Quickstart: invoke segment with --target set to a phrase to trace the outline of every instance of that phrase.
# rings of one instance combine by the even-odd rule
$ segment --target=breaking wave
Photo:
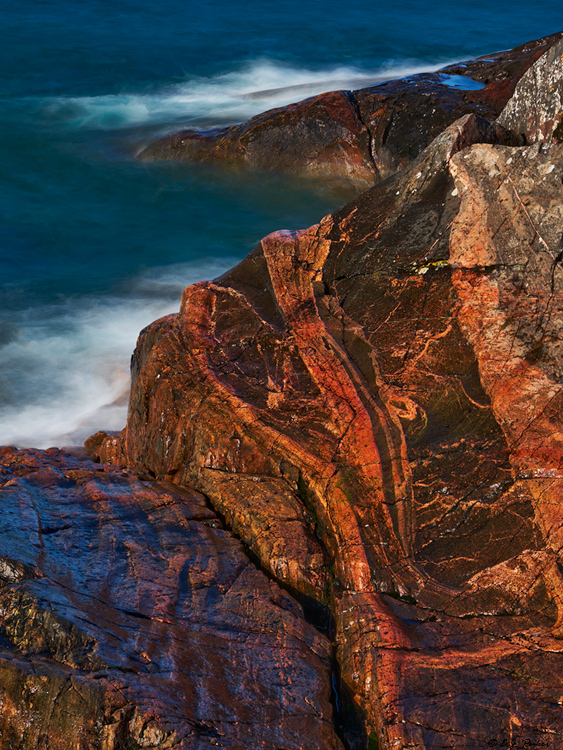
[[[196,127],[203,127],[240,122],[268,109],[289,104],[314,95],[333,90],[363,88],[383,81],[438,69],[443,63],[433,66],[407,61],[399,63],[389,62],[375,71],[367,71],[352,67],[335,67],[319,70],[288,66],[277,62],[264,60],[251,63],[237,71],[232,71],[210,78],[195,78],[148,93],[124,93],[89,97],[61,98],[47,102],[48,112],[72,126],[104,130],[183,123]]]
[[[224,258],[219,261],[187,264],[151,270],[150,274],[133,279],[127,296],[68,300],[60,304],[22,310],[9,321],[9,332],[0,343],[0,400],[4,405],[0,410],[0,445],[11,444],[21,447],[48,447],[80,444],[97,430],[119,430],[125,426],[129,385],[129,362],[140,330],[156,319],[177,310],[181,290],[187,285],[201,279],[215,277],[234,264],[235,258]]]

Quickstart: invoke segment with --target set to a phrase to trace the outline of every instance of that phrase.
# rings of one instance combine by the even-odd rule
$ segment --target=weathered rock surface
[[[336,652],[345,699],[365,723],[367,741],[348,740],[350,747],[421,748],[563,747],[563,708],[558,674],[563,667],[561,539],[561,356],[559,338],[563,301],[560,285],[563,153],[557,144],[513,147],[501,126],[469,114],[449,127],[407,166],[307,231],[269,235],[237,268],[214,282],[197,284],[185,290],[180,313],[157,322],[142,333],[134,359],[129,420],[120,447],[131,467],[204,492],[280,582],[331,606],[335,621]]]
[[[519,82],[512,97],[499,117],[499,123],[516,134],[524,136],[526,143],[554,139],[563,143],[563,40],[560,40],[527,71]]]
[[[168,159],[197,162],[214,162],[236,167],[244,166],[264,170],[278,170],[295,175],[335,180],[365,188],[405,167],[436,137],[448,126],[469,112],[493,121],[506,104],[519,80],[532,63],[560,38],[561,34],[555,34],[502,53],[445,68],[442,72],[417,75],[397,81],[391,81],[356,91],[340,91],[323,94],[289,106],[263,113],[243,124],[209,131],[186,130],[163,138],[147,146],[139,155],[144,160]],[[468,89],[452,87],[450,79],[452,75],[468,77]],[[484,84],[482,90],[471,90],[474,79]]]
[[[133,750],[143,748],[207,749],[221,747],[243,750],[250,748],[342,749],[333,729],[330,701],[330,641],[305,622],[299,605],[248,561],[239,543],[226,531],[200,494],[180,488],[141,480],[130,472],[100,466],[53,449],[47,452],[6,448],[0,451],[0,745],[3,750]]]
[[[563,327],[563,185],[563,145],[546,143],[518,149],[506,149],[475,146],[453,160],[452,169],[462,201],[460,214],[454,223],[451,241],[451,264],[454,268],[453,279],[460,301],[459,317],[478,360],[481,380],[488,393],[495,416],[507,439],[514,476],[522,478],[533,497],[536,523],[549,547],[557,557],[563,548],[563,510],[561,506],[563,473],[562,350],[561,331]],[[562,590],[558,574],[555,578],[554,601],[558,607],[558,624],[563,623],[563,612],[560,608]]]

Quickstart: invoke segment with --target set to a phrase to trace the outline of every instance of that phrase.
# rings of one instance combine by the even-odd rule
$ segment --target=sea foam
[[[129,92],[91,97],[60,98],[48,101],[46,105],[51,114],[67,122],[70,126],[106,130],[111,130],[151,125],[178,126],[180,122],[193,127],[202,127],[241,122],[268,109],[289,104],[311,96],[333,90],[362,88],[387,80],[437,70],[439,66],[424,65],[415,61],[389,62],[376,70],[368,71],[353,67],[333,67],[320,70],[289,66],[275,61],[261,60],[250,63],[238,70],[232,71],[210,78],[194,77],[152,92]]]
[[[149,274],[132,279],[128,296],[81,299],[24,311],[13,319],[10,337],[1,344],[0,391],[4,380],[3,406],[0,410],[0,445],[9,444],[25,447],[47,448],[53,446],[76,445],[98,430],[119,430],[125,426],[130,379],[129,364],[138,334],[148,324],[162,316],[178,310],[180,291],[188,284],[201,279],[215,277],[234,264],[235,258],[225,258],[220,260],[173,266],[163,269],[153,269]]]

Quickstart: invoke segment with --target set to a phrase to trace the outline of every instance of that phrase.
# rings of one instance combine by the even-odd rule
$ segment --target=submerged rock
[[[351,92],[340,91],[312,98],[302,102],[266,112],[241,125],[209,131],[184,131],[159,140],[145,148],[139,156],[144,160],[168,159],[196,162],[218,162],[230,166],[246,165],[251,168],[268,170],[273,169],[295,175],[303,175],[343,180],[367,186],[376,180],[376,171],[370,155],[370,134],[362,121],[357,102]]]
[[[494,120],[512,94],[518,81],[534,61],[561,37],[559,33],[495,55],[448,67],[437,73],[427,73],[354,91],[339,91],[319,95],[298,103],[261,114],[242,124],[208,131],[186,130],[162,138],[144,148],[138,156],[144,160],[172,159],[182,161],[219,163],[238,168],[242,166],[265,170],[277,170],[294,175],[326,179],[365,188],[405,167],[445,128],[463,115],[471,113]]]

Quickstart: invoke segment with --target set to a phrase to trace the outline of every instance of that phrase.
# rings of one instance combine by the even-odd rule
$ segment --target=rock
[[[130,470],[112,470],[54,449],[46,451],[0,449],[0,747],[4,750],[116,750],[148,748],[203,749],[225,747],[233,750],[290,748],[343,750],[333,730],[330,696],[330,641],[304,621],[301,606],[249,562],[239,542],[226,531],[199,493],[165,483],[141,481]]]
[[[218,162],[228,165],[239,166],[243,164],[253,169],[278,170],[294,175],[331,178],[366,186],[373,184],[376,173],[370,154],[370,135],[360,116],[357,103],[351,92],[340,91],[311,98],[299,103],[276,109],[257,116],[242,125],[208,131],[186,130],[157,141],[141,151],[140,158],[145,160],[166,159],[199,162]]]
[[[292,175],[326,179],[363,189],[403,168],[421,153],[424,148],[448,126],[464,115],[471,113],[494,120],[512,94],[518,80],[535,60],[562,36],[555,34],[505,52],[444,68],[442,72],[416,75],[401,80],[388,82],[356,91],[340,91],[323,94],[289,106],[263,113],[243,124],[209,131],[186,130],[162,138],[144,148],[138,156],[144,160],[170,159],[183,161],[220,163],[235,168],[247,167],[264,170],[278,170]],[[466,90],[451,85],[452,75],[465,76],[469,81]],[[484,83],[482,90],[471,90],[474,80]]]
[[[514,94],[503,110],[498,120],[501,125],[519,135],[524,136],[526,143],[530,143],[552,139],[563,143],[563,40],[560,40],[535,62],[518,83]]]
[[[84,444],[85,454],[89,456],[95,461],[114,465],[126,465],[126,459],[122,449],[122,432],[109,432],[99,431],[87,439]],[[66,452],[72,452],[68,448]]]
[[[216,471],[212,468],[202,471],[202,480],[197,485],[215,500],[215,509],[223,515],[228,526],[238,537],[242,538],[269,572],[293,591],[327,604],[329,582],[330,578],[328,568],[330,558],[316,534],[314,514],[306,508],[296,492],[292,491],[284,479],[265,476]]]
[[[557,556],[563,544],[563,513],[560,509],[563,463],[562,376],[563,352],[560,333],[563,322],[563,247],[562,243],[563,209],[561,186],[563,171],[563,145],[539,143],[522,149],[475,146],[452,160],[452,170],[463,202],[452,231],[451,262],[455,269],[453,279],[461,304],[459,318],[478,358],[481,381],[489,394],[496,418],[507,438],[514,475],[524,482],[534,498],[536,522],[549,546]]]
[[[563,741],[558,672],[563,666],[560,609],[562,585],[558,564],[559,516],[546,474],[532,481],[539,444],[554,426],[552,409],[542,417],[548,390],[530,404],[512,436],[506,426],[523,407],[501,386],[507,404],[501,407],[484,367],[490,359],[502,374],[511,328],[502,333],[503,318],[488,336],[487,315],[499,298],[495,288],[483,299],[464,291],[468,273],[489,279],[491,265],[528,267],[513,236],[541,245],[521,208],[517,233],[500,209],[515,210],[496,180],[491,188],[476,175],[465,196],[461,167],[475,154],[521,154],[522,164],[535,164],[524,151],[506,147],[506,131],[470,114],[448,128],[406,167],[307,231],[270,234],[240,265],[215,282],[195,284],[184,292],[180,313],[153,324],[141,335],[135,355],[129,421],[122,445],[130,466],[205,493],[270,572],[298,591],[327,600],[319,572],[323,554],[331,577],[328,601],[333,613],[343,701],[364,720],[368,740],[353,747],[480,748],[511,741],[557,749]],[[537,168],[554,177],[542,183],[552,233],[559,224],[560,186],[554,152]],[[540,320],[537,296],[551,295],[551,262],[543,276],[532,272],[543,290],[522,305],[521,331],[534,329]],[[538,442],[532,435],[523,459],[517,430],[537,423]],[[295,567],[273,565],[278,547]],[[520,170],[530,192],[539,176]],[[492,259],[482,255],[490,242],[500,244]]]

